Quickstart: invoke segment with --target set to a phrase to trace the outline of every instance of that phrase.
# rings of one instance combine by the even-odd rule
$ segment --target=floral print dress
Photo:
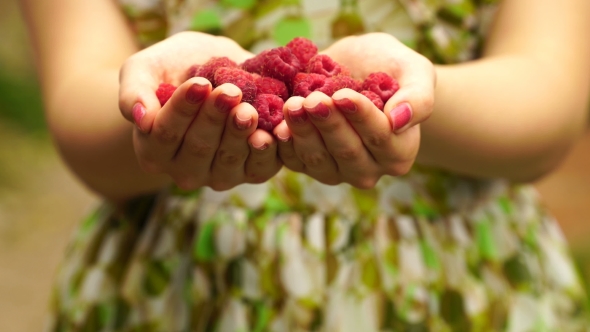
[[[57,276],[47,331],[192,331],[229,332],[296,331],[354,332],[399,331],[590,331],[586,296],[556,221],[544,211],[532,186],[514,185],[502,180],[478,180],[416,165],[409,174],[399,177],[383,177],[373,190],[358,190],[348,185],[326,186],[303,175],[284,170],[266,184],[244,185],[222,193],[205,188],[190,193],[171,188],[156,195],[138,198],[122,206],[104,204],[83,221],[70,244]],[[324,48],[341,36],[376,31],[388,32],[437,63],[457,63],[475,58],[495,7],[494,0],[469,0],[119,0],[140,41],[145,47],[183,29],[228,36],[254,52],[284,44],[296,36],[308,37]]]

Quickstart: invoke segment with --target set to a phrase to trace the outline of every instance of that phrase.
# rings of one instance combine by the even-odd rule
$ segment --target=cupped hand
[[[420,124],[430,116],[433,108],[436,77],[432,63],[391,36],[380,32],[361,36],[344,38],[323,52],[338,62],[348,67],[353,77],[364,79],[371,73],[381,71],[399,80],[400,88],[385,105],[383,112],[376,108],[368,98],[350,89],[345,89],[335,92],[331,97],[317,91],[305,98],[293,97],[286,102],[284,110],[285,120],[273,131],[279,140],[279,155],[287,168],[307,174],[319,181],[328,184],[348,183],[359,188],[372,188],[383,175],[399,176],[408,172],[415,160],[420,144]]]
[[[278,172],[282,164],[276,153],[277,145],[276,140],[264,130],[256,129],[258,118],[256,110],[248,103],[241,103],[241,91],[233,84],[224,84],[214,89],[209,81],[201,77],[186,79],[189,67],[195,64],[201,64],[213,57],[225,56],[239,63],[253,55],[225,37],[217,37],[195,32],[182,32],[133,55],[127,60],[120,71],[120,85],[119,106],[124,117],[135,124],[133,138],[135,151],[140,165],[147,173],[167,173],[180,188],[190,190],[205,186],[218,190],[226,190],[243,183],[258,183],[266,181]],[[179,86],[168,102],[162,108],[155,94],[158,85],[163,82]]]

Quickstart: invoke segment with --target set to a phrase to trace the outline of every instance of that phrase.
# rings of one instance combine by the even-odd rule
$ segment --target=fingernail
[[[222,113],[227,113],[228,111],[239,103],[239,95],[231,96],[224,93],[219,94],[216,99],[214,104],[218,111]]]
[[[252,146],[256,149],[262,151],[262,150],[266,150],[267,149],[269,145],[266,142],[262,144],[258,146],[257,146],[253,144]]]
[[[285,137],[281,136],[278,132],[276,135],[278,140],[280,140],[280,141],[285,143],[290,141],[291,140],[291,136],[289,136],[289,135]]]
[[[239,114],[237,112],[236,115],[236,119],[235,123],[237,128],[241,130],[242,130],[246,129],[250,127],[252,123],[252,117],[249,117],[244,119],[240,118]]]
[[[288,109],[288,114],[291,121],[296,124],[300,124],[305,123],[307,119],[307,115],[303,108],[299,108],[294,110],[292,109]]]
[[[341,98],[343,99],[333,99],[334,104],[343,112],[351,114],[356,112],[357,111],[357,107],[355,103],[353,103],[350,99],[346,98]]]
[[[143,131],[141,125],[141,121],[144,117],[146,113],[146,109],[145,108],[142,104],[138,102],[133,106],[132,111],[132,115],[135,123],[138,129]]]
[[[330,115],[330,109],[326,105],[321,102],[318,103],[318,104],[310,108],[306,108],[310,115],[315,118],[321,120],[326,120]]]
[[[390,116],[393,122],[393,129],[394,131],[404,127],[409,123],[412,117],[412,111],[410,105],[406,102],[395,107],[394,109],[390,111]]]
[[[209,89],[207,84],[202,85],[197,83],[195,83],[190,87],[189,87],[186,94],[186,98],[187,102],[192,104],[196,104],[200,102],[205,99],[206,96]]]

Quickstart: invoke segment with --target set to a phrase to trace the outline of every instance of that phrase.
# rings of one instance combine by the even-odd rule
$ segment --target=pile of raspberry
[[[240,64],[234,62],[226,57],[214,57],[204,64],[191,66],[188,70],[188,78],[197,77],[203,77],[209,80],[214,87],[227,83],[232,83],[242,90],[242,102],[250,103],[259,113],[258,128],[270,131],[283,120],[283,104],[291,96],[298,96],[307,97],[312,91],[320,91],[329,96],[340,89],[349,88],[364,95],[373,102],[376,107],[382,110],[386,102],[399,88],[398,82],[387,74],[382,72],[373,73],[363,80],[352,78],[348,69],[324,54],[318,54],[317,46],[310,40],[299,37],[294,39],[285,46],[267,50]],[[161,83],[156,93],[162,106],[168,101],[176,87],[170,84]]]

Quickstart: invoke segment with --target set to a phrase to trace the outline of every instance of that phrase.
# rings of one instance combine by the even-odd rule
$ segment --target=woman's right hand
[[[124,117],[136,125],[133,136],[134,148],[139,162],[143,170],[149,173],[164,173],[169,175],[180,188],[190,190],[205,186],[218,190],[226,190],[243,183],[260,183],[269,179],[277,173],[282,164],[276,153],[277,144],[272,135],[262,129],[256,129],[258,117],[256,110],[248,103],[241,103],[241,90],[232,84],[224,84],[214,89],[206,78],[197,77],[184,81],[188,69],[191,65],[204,63],[211,57],[227,56],[238,64],[253,55],[229,39],[195,32],[182,32],[131,56],[120,70],[120,83],[119,106]],[[179,86],[168,102],[162,108],[155,94],[159,84],[165,82]]]

